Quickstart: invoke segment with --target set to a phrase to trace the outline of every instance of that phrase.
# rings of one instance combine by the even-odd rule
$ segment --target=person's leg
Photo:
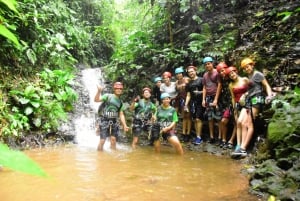
[[[110,140],[111,146],[110,146],[112,150],[116,150],[116,137],[114,136],[110,136]]]
[[[213,120],[209,120],[209,127],[210,139],[214,141],[214,120],[212,119]]]
[[[254,119],[257,115],[259,111],[257,108],[252,108],[252,116],[250,111],[248,115],[247,128],[248,128],[243,139],[243,141],[241,147],[244,150],[246,150],[253,136],[254,132]]]
[[[132,148],[135,149],[136,149],[136,146],[138,142],[138,136],[133,136],[132,144]]]
[[[154,148],[156,153],[160,153],[160,140],[158,139],[159,140],[155,140],[153,144],[154,144]]]
[[[202,129],[203,125],[201,120],[200,119],[196,119],[194,123],[195,125],[196,138],[194,144],[201,144],[202,140],[201,136],[202,134]]]
[[[177,137],[178,136],[172,136],[168,138],[168,142],[174,147],[177,153],[177,154],[182,155],[183,155],[183,150],[181,145]]]
[[[101,139],[100,137],[100,140],[98,144],[97,150],[99,151],[103,151],[103,147],[106,139]]]
[[[98,144],[97,150],[99,151],[103,151],[103,149],[106,139],[108,135],[108,127],[107,127],[105,122],[103,122],[99,125],[100,131],[101,129],[100,136],[100,140]]]
[[[236,138],[237,134],[237,128],[236,123],[234,123],[234,127],[230,138],[227,144],[227,148],[232,149],[234,145],[234,142]]]
[[[240,112],[239,116],[236,123],[237,127],[237,147],[239,148],[241,146],[242,140],[242,135],[243,123],[245,123],[245,119],[247,119],[247,109],[245,108],[243,108]]]

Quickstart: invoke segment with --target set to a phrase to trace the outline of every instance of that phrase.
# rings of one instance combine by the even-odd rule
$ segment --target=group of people
[[[182,67],[176,68],[174,72],[176,80],[173,81],[171,72],[164,72],[161,77],[156,77],[154,80],[155,84],[154,88],[146,87],[142,89],[142,97],[137,97],[133,99],[129,108],[133,113],[132,131],[133,137],[132,144],[132,148],[136,148],[139,136],[145,131],[149,135],[149,139],[153,145],[156,152],[160,152],[160,145],[162,140],[167,140],[175,149],[178,154],[182,155],[183,153],[181,142],[191,142],[197,146],[203,142],[202,130],[204,121],[208,121],[209,138],[208,143],[216,143],[223,148],[234,149],[231,154],[232,158],[239,158],[247,156],[247,149],[254,132],[254,121],[256,117],[262,109],[264,104],[270,103],[274,95],[267,81],[262,73],[254,69],[255,63],[252,59],[246,58],[241,61],[240,69],[244,71],[248,76],[243,78],[239,76],[237,68],[233,66],[228,67],[226,63],[221,62],[216,65],[212,57],[204,57],[203,62],[205,69],[203,76],[199,76],[196,67],[191,65],[184,68]],[[118,120],[119,118],[125,132],[130,130],[126,123],[124,112],[125,108],[120,99],[120,95],[122,94],[123,86],[122,82],[114,82],[113,87],[114,93],[101,95],[103,88],[99,85],[94,100],[96,102],[102,102],[106,104],[100,116],[100,121],[99,125],[100,133],[100,141],[97,150],[102,151],[106,138],[110,137],[111,146],[112,150],[116,148],[116,142],[119,132],[119,127]],[[233,119],[234,128],[230,137],[227,135],[229,119]],[[180,134],[176,132],[179,119],[182,121],[182,129]],[[216,122],[218,126],[218,136],[216,140],[215,136],[215,126]],[[195,136],[191,137],[192,125],[194,125]]]

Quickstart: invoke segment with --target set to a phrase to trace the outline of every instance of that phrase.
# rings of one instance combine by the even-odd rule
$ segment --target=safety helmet
[[[165,76],[169,78],[173,77],[172,76],[172,74],[171,73],[166,71],[166,73],[165,71],[162,75],[162,77],[166,77]]]
[[[116,82],[113,84],[113,88],[116,89],[123,89],[123,84],[120,82]]]
[[[225,74],[228,75],[233,71],[237,73],[238,73],[237,68],[233,66],[229,66],[231,67],[226,68]]]
[[[160,99],[161,97],[161,101],[162,100],[165,98],[169,97],[170,99],[170,95],[167,93],[162,93]]]
[[[183,73],[184,71],[182,67],[179,67],[175,69],[175,74]]]
[[[196,67],[191,65],[192,66],[188,66],[187,69],[188,70],[192,68],[193,69],[196,71],[197,71],[197,68]]]
[[[156,77],[154,80],[155,83],[159,81],[162,81],[162,78],[160,77]]]
[[[145,87],[145,89],[144,87],[142,91],[144,94],[145,91],[149,91],[149,93],[151,93],[151,89],[147,87]]]
[[[206,57],[202,60],[203,64],[204,64],[208,62],[213,62],[213,61],[212,57]]]
[[[220,74],[221,70],[221,69],[226,68],[228,68],[227,64],[224,62],[220,62],[216,67],[216,69]]]
[[[252,64],[254,65],[256,63],[250,58],[246,58],[242,60],[241,63],[241,67],[244,68],[247,66],[245,65]]]

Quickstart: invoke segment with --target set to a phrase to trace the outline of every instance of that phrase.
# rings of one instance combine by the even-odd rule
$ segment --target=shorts
[[[162,134],[160,133],[161,127],[159,124],[160,123],[155,123],[157,124],[153,124],[151,130],[151,140],[154,141],[160,140],[161,137],[162,139],[166,140],[171,137],[173,136],[177,136],[175,135],[175,131],[174,129],[170,131],[167,133],[162,133]]]
[[[207,120],[209,121],[211,120],[215,120],[219,121],[221,120],[223,115],[222,116],[222,112],[218,109],[214,107],[208,107],[207,109],[206,107],[206,112],[205,112],[207,116]]]
[[[220,107],[213,107],[209,106],[211,102],[212,103],[213,103],[214,97],[215,96],[207,96],[206,99],[206,105],[207,105],[206,109],[206,113],[207,119],[208,121],[213,120],[214,120],[214,119],[218,121],[222,119],[222,111],[218,108]]]
[[[205,115],[204,117],[205,109],[206,108],[202,107],[202,103],[200,99],[198,100],[191,100],[190,105],[189,110],[191,113],[192,119],[196,119],[205,120]]]
[[[229,108],[227,108],[223,111],[223,115],[222,118],[227,118],[228,120],[231,116],[231,112]]]
[[[120,131],[120,127],[119,122],[115,119],[113,119],[101,118],[99,126],[100,130],[100,139],[105,139],[112,136],[118,138]]]
[[[151,129],[150,128],[149,120],[143,119],[134,119],[133,122],[132,132],[134,136],[138,136],[142,134],[143,132],[147,132]]]

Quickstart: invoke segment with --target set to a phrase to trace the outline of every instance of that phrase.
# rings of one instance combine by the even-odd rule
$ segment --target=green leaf
[[[26,107],[25,111],[24,111],[26,115],[29,115],[33,113],[33,108],[31,107]]]
[[[1,35],[10,40],[14,43],[17,48],[20,48],[21,46],[19,42],[18,41],[17,37],[4,26],[5,25],[0,24],[0,35]]]
[[[23,105],[28,103],[29,101],[30,103],[30,100],[26,98],[20,98],[19,100],[22,105],[23,103]]]
[[[40,118],[36,118],[33,120],[33,124],[37,127],[40,127],[42,122],[41,123],[41,119]]]
[[[31,101],[31,105],[35,107],[35,108],[39,108],[40,107],[40,103],[38,102]]]
[[[46,177],[47,177],[47,175],[38,164],[22,152],[9,149],[7,145],[0,143],[0,164],[13,170],[19,171],[25,173]]]
[[[15,0],[0,0],[0,1],[6,5],[7,5],[8,8],[17,13],[18,13],[18,12],[15,6],[17,3]]]

